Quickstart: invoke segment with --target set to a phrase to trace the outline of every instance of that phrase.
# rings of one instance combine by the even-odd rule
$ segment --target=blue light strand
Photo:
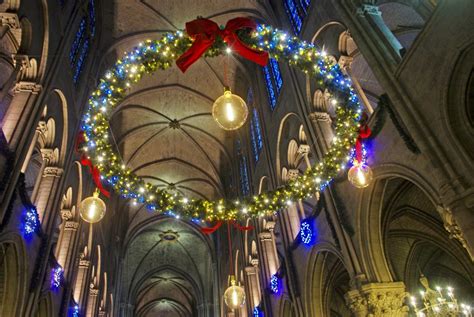
[[[261,310],[258,306],[254,308],[253,313],[253,317],[263,317],[264,315],[262,310]]]
[[[280,281],[279,277],[275,274],[273,274],[270,279],[270,289],[273,294],[278,294],[280,291]]]
[[[76,66],[73,78],[74,83],[77,83],[79,79],[84,65],[86,60],[89,53],[89,39],[86,39],[82,47],[82,49]]]
[[[299,230],[300,238],[301,240],[304,244],[309,245],[314,241],[314,231],[312,221],[311,221],[307,219],[301,222],[300,227],[300,232]]]
[[[96,26],[96,17],[95,6],[95,2],[94,0],[90,0],[89,3],[88,9],[89,13],[89,21],[90,33],[91,37],[93,37],[95,36]]]
[[[51,278],[50,282],[51,288],[52,290],[56,290],[60,288],[63,280],[63,275],[64,271],[62,267],[58,264],[51,270]]]
[[[23,212],[22,227],[23,235],[25,239],[30,239],[33,235],[33,234],[39,230],[40,226],[40,222],[38,213],[35,207],[31,205],[31,207],[25,209],[24,214]]]

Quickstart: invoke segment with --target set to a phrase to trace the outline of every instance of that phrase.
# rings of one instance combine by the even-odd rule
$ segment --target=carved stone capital
[[[99,292],[99,289],[97,288],[92,284],[90,286],[89,292],[89,296],[98,296]]]
[[[251,265],[255,268],[257,268],[259,264],[259,262],[258,258],[254,257],[253,257],[250,262]]]
[[[12,30],[20,30],[21,28],[20,21],[19,23],[18,15],[14,13],[10,13],[2,12],[0,14],[0,26],[7,26]]]
[[[44,120],[40,120],[38,123],[38,125],[36,129],[39,133],[44,134],[47,132],[47,125],[45,121]]]
[[[62,176],[64,170],[62,168],[49,166],[50,167],[45,167],[43,175],[45,177],[54,177],[58,178]]]
[[[350,67],[352,63],[353,59],[353,57],[342,55],[341,55],[339,59],[338,63],[342,69],[345,69]]]
[[[474,260],[474,257],[470,249],[461,229],[456,221],[455,217],[450,209],[442,206],[437,206],[437,210],[441,218],[442,218],[444,227],[449,234],[449,238],[458,240],[461,244],[467,251],[471,258],[471,260]]]
[[[16,83],[13,89],[14,94],[18,93],[27,92],[25,93],[37,94],[41,91],[42,87],[42,86],[33,82],[23,81],[21,81]]]
[[[308,154],[310,151],[310,146],[307,144],[300,144],[297,151],[298,154],[303,155]]]
[[[324,112],[313,112],[309,114],[309,116],[310,120],[315,123],[320,122],[326,122],[331,123],[332,121],[328,113]]]
[[[293,181],[297,179],[300,173],[298,169],[289,169],[287,173],[287,179]]]
[[[390,283],[371,283],[362,285],[359,289],[349,291],[345,296],[347,304],[355,316],[388,317],[398,317],[407,316],[409,308],[404,304],[405,298],[409,295],[405,290],[405,286],[403,282],[392,282]]]
[[[65,230],[77,231],[76,230],[78,229],[79,225],[79,223],[74,221],[66,221],[65,224],[65,228],[64,226]]]
[[[264,231],[258,234],[258,235],[261,242],[268,241],[268,240],[272,240],[273,238],[271,232],[267,231]]]
[[[88,268],[90,265],[90,261],[86,259],[83,258],[83,254],[81,254],[81,258],[79,263],[79,267],[86,268]]]
[[[377,6],[369,4],[362,4],[357,10],[357,14],[360,16],[370,15],[381,16],[381,12]]]

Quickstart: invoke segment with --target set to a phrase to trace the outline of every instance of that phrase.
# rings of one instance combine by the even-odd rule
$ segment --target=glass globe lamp
[[[348,179],[352,185],[356,187],[357,188],[364,188],[370,185],[371,182],[373,178],[373,173],[370,167],[364,163],[360,162],[354,161],[354,165],[349,169],[348,175]]]
[[[91,197],[86,198],[80,203],[79,208],[81,218],[85,221],[89,223],[96,223],[100,221],[104,217],[106,210],[106,205],[103,200],[100,199],[98,190],[96,190]]]
[[[212,115],[214,119],[222,129],[227,130],[234,130],[238,129],[243,126],[246,121],[248,114],[248,109],[246,104],[244,100],[240,97],[232,93],[230,89],[226,87],[223,95],[216,100],[213,105],[212,111]]]
[[[245,303],[245,292],[243,288],[237,285],[234,277],[231,277],[231,286],[229,286],[226,290],[224,294],[224,301],[227,306],[232,310],[241,308]]]

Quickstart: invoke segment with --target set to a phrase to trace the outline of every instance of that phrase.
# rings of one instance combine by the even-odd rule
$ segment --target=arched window
[[[285,9],[286,9],[288,17],[291,23],[294,30],[295,34],[299,34],[301,30],[303,22],[307,14],[307,11],[311,1],[309,0],[284,0]]]
[[[277,102],[283,83],[279,65],[277,61],[271,58],[269,64],[263,67],[264,75],[265,82],[268,94],[269,102],[271,109],[274,110],[276,106]]]
[[[73,78],[74,84],[78,82],[86,60],[89,53],[91,42],[95,35],[96,27],[96,21],[95,4],[94,0],[89,0],[88,7],[88,14],[82,18],[77,31],[73,42],[71,46],[70,55],[70,64],[73,71]]]
[[[248,163],[246,157],[243,152],[241,147],[241,143],[240,140],[237,140],[236,143],[237,154],[239,159],[239,166],[240,182],[240,186],[241,194],[244,196],[248,196],[250,193],[249,172],[248,174]]]
[[[250,127],[251,138],[252,150],[255,161],[256,162],[258,162],[261,150],[262,150],[263,146],[263,141],[261,128],[259,116],[257,108],[253,108]]]

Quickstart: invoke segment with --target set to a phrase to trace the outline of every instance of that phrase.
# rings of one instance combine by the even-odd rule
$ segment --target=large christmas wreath
[[[361,114],[358,98],[351,86],[351,81],[332,60],[316,47],[271,26],[257,25],[252,21],[242,17],[228,22],[225,28],[219,27],[214,22],[204,19],[198,19],[187,24],[187,32],[180,31],[164,34],[159,40],[148,40],[140,44],[117,61],[114,67],[107,71],[89,100],[82,126],[84,138],[80,149],[84,155],[82,161],[96,171],[96,182],[101,189],[100,181],[107,181],[122,197],[132,199],[147,206],[150,210],[172,213],[177,216],[199,221],[238,220],[272,214],[286,207],[297,200],[307,198],[324,189],[330,181],[347,167],[355,144],[359,144],[360,136],[359,121]],[[111,143],[109,117],[113,110],[125,97],[128,89],[140,80],[143,75],[170,68],[179,57],[179,67],[184,70],[200,56],[213,57],[223,54],[229,48],[248,59],[254,60],[260,64],[269,57],[261,56],[268,54],[273,58],[297,68],[316,79],[321,87],[329,92],[331,101],[335,106],[335,136],[328,151],[322,160],[303,174],[280,188],[257,195],[243,198],[231,199],[220,199],[212,201],[187,197],[175,192],[171,192],[146,182],[125,165]]]

